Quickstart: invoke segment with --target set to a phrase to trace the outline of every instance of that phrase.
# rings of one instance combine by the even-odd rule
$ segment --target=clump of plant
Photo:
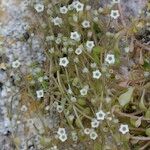
[[[142,27],[147,26],[147,20],[142,19],[136,20],[132,19],[130,25],[127,25],[123,17],[120,7],[120,1],[112,0],[111,5],[103,8],[100,7],[96,9],[86,0],[80,1],[50,1],[46,0],[42,3],[32,3],[33,12],[36,16],[36,24],[31,31],[35,30],[35,34],[38,33],[43,43],[44,49],[43,53],[47,57],[42,67],[38,67],[38,62],[31,66],[32,73],[25,78],[28,95],[34,101],[38,102],[36,110],[43,116],[48,114],[55,110],[58,118],[58,125],[55,129],[51,129],[44,126],[44,130],[41,135],[44,139],[45,135],[52,138],[50,142],[43,142],[45,146],[54,149],[65,147],[61,142],[67,142],[66,147],[72,143],[77,144],[78,143],[89,143],[85,145],[85,149],[95,150],[114,149],[144,149],[149,147],[150,143],[150,118],[149,91],[150,87],[149,80],[149,47],[136,38],[138,33]],[[50,136],[51,134],[56,136]]]

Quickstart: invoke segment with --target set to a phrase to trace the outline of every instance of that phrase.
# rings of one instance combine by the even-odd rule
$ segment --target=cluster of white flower
[[[61,5],[56,12],[59,14],[53,14],[51,9],[53,5],[45,6],[49,8],[47,13],[50,17],[49,16],[52,26],[50,27],[55,28],[54,33],[50,32],[52,34],[46,36],[46,42],[51,44],[51,46],[48,51],[50,56],[56,56],[54,55],[59,49],[58,58],[58,65],[62,67],[61,70],[64,71],[69,72],[67,77],[71,77],[71,81],[63,85],[67,96],[67,105],[75,105],[77,109],[78,105],[77,105],[79,101],[78,96],[84,98],[88,95],[93,103],[96,101],[96,98],[90,97],[90,90],[92,91],[93,86],[90,84],[91,90],[88,85],[82,87],[82,83],[80,82],[79,86],[76,86],[78,90],[79,95],[76,95],[76,91],[72,85],[72,80],[73,76],[71,76],[71,71],[67,68],[72,65],[72,60],[75,64],[75,70],[73,70],[79,77],[81,72],[83,79],[89,75],[89,79],[96,82],[102,79],[104,74],[108,77],[110,77],[112,73],[114,74],[113,70],[110,70],[109,67],[117,62],[115,59],[115,54],[111,54],[111,52],[107,53],[104,57],[104,63],[102,62],[101,57],[98,56],[99,62],[102,63],[102,67],[100,68],[101,65],[94,59],[93,55],[99,43],[97,41],[97,34],[92,31],[96,29],[92,25],[98,24],[100,20],[98,15],[104,11],[104,9],[100,7],[98,10],[93,10],[90,5],[85,5],[79,1],[75,0],[71,4],[64,6]],[[113,121],[114,118],[110,115],[109,117],[110,112],[106,114],[102,109],[96,111],[94,116],[91,120],[90,124],[90,128],[84,128],[84,134],[88,135],[92,140],[96,140],[98,136],[97,131],[101,124],[103,125],[104,121],[102,120]],[[67,141],[68,136],[66,132],[65,128],[59,128],[57,132],[57,137],[63,142]],[[53,105],[58,113],[61,113],[66,110],[66,106],[59,103],[55,101]],[[111,10],[109,17],[111,17],[113,21],[117,21],[120,15],[119,10]],[[119,130],[123,134],[129,133],[129,127],[125,124],[121,124]],[[44,11],[45,7],[43,4],[35,4],[34,9],[39,13]],[[69,113],[70,109],[67,113],[67,118],[71,123],[76,117],[74,112]],[[44,97],[44,93],[46,90],[41,89],[36,92],[37,98],[40,99]],[[111,0],[110,8],[117,5],[121,0]],[[72,140],[77,142],[78,137],[76,132],[71,132]],[[17,68],[20,66],[20,62],[17,60],[12,63],[12,68]],[[69,20],[68,25],[71,30],[63,32],[64,28],[67,19]],[[45,78],[41,76],[37,79],[39,84],[42,84]],[[24,105],[20,108],[22,112],[26,112],[28,107]],[[107,103],[111,102],[111,97],[106,95],[105,99]],[[128,47],[124,49],[126,53],[130,52]],[[50,106],[46,106],[44,110],[50,110]],[[57,145],[50,148],[53,150],[57,149]],[[114,35],[109,32],[107,32],[106,36]],[[82,114],[78,108],[77,113]],[[89,15],[91,12],[93,16],[89,17]],[[58,29],[57,34],[55,31]],[[65,88],[68,84],[68,88]],[[81,16],[85,13],[86,15]],[[81,12],[85,11],[86,13]],[[90,61],[87,59],[90,58]],[[80,68],[77,67],[80,66]],[[82,82],[82,76],[81,79]]]
[[[67,140],[67,136],[65,128],[59,128],[57,132],[58,138],[63,142],[65,142]]]
[[[106,115],[102,110],[98,111],[96,114],[96,118],[93,118],[91,122],[91,127],[94,128],[98,128],[100,123],[100,121],[104,120]]]
[[[97,140],[95,139],[99,136],[98,135],[94,130],[95,129],[85,128],[84,130],[84,134],[91,136],[90,137],[90,139],[95,140]]]

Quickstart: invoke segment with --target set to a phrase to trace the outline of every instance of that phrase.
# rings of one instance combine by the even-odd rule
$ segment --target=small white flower
[[[63,142],[65,142],[67,139],[67,135],[65,134],[61,135],[60,134],[59,139]]]
[[[59,128],[57,132],[58,135],[62,135],[66,134],[66,132],[65,128]]]
[[[88,90],[86,88],[82,88],[80,91],[80,94],[83,96],[87,95]]]
[[[38,90],[37,92],[36,90],[37,98],[39,98],[39,99],[43,97],[44,97],[44,91],[42,90]]]
[[[84,7],[84,4],[83,4],[78,1],[76,1],[74,5],[74,9],[75,8],[77,12],[83,11]]]
[[[90,26],[90,22],[88,20],[84,20],[82,23],[83,28],[89,28]]]
[[[127,134],[125,133],[129,132],[129,128],[127,124],[121,124],[119,130],[122,134]]]
[[[65,6],[61,7],[60,8],[60,13],[62,14],[66,14],[68,12],[68,8]]]
[[[88,52],[91,52],[94,46],[95,46],[94,41],[87,41],[86,43],[86,47]]]
[[[61,113],[63,111],[63,107],[61,105],[57,105],[57,109],[56,107],[57,111],[57,112]]]
[[[94,72],[93,70],[93,78],[95,79],[99,79],[101,76],[101,72],[99,70],[95,70]]]
[[[91,131],[90,134],[90,138],[93,140],[95,140],[98,136],[96,132],[95,131]]]
[[[21,65],[20,64],[19,60],[15,60],[17,61],[12,62],[12,66],[13,68],[17,68]]]
[[[22,105],[21,110],[21,111],[26,112],[28,109],[26,105]]]
[[[55,26],[60,26],[63,22],[62,23],[62,18],[56,17],[57,18],[53,18],[52,21],[53,22]]]
[[[81,54],[83,50],[83,46],[81,44],[75,51],[76,54],[79,55]]]
[[[104,120],[105,119],[105,115],[106,115],[101,109],[100,111],[96,113],[96,116],[97,120]]]
[[[59,61],[59,65],[65,67],[67,66],[69,62],[67,58],[68,57],[62,57],[64,58],[60,58]]]
[[[85,127],[84,132],[86,135],[90,134],[91,130],[90,128],[86,128]]]
[[[80,41],[81,37],[81,36],[78,32],[74,31],[76,32],[71,32],[70,38],[73,40],[78,41]]]
[[[105,57],[105,62],[107,62],[109,64],[114,64],[115,62],[115,56],[112,54],[107,54],[106,59]]]
[[[39,13],[39,12],[43,12],[44,10],[44,5],[42,4],[35,4],[34,6],[35,10]]]
[[[120,15],[118,10],[111,10],[111,14],[110,15],[113,19],[117,19]]]
[[[97,128],[99,126],[100,122],[96,119],[94,119],[96,118],[92,119],[91,126],[93,128]]]

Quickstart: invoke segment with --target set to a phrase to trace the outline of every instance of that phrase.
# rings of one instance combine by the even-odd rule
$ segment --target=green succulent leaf
[[[121,106],[124,106],[130,102],[132,98],[133,90],[134,92],[134,87],[130,87],[127,92],[124,93],[119,96],[118,100]]]
[[[145,132],[146,134],[146,135],[150,136],[150,128],[147,128]]]

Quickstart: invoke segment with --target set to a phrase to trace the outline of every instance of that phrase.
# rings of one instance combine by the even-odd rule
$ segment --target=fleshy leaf
[[[144,101],[145,89],[142,94],[141,99],[139,104],[139,108],[144,111],[148,110],[147,109],[145,106]]]
[[[150,128],[147,128],[145,132],[146,132],[146,135],[150,136]]]
[[[124,93],[119,96],[118,100],[121,106],[124,106],[130,102],[131,100],[134,89],[134,87],[130,87],[127,92]]]
[[[145,116],[146,118],[150,118],[150,106],[149,108],[146,112]]]

